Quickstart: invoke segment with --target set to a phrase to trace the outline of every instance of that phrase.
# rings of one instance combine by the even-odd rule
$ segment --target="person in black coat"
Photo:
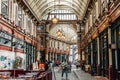
[[[49,68],[49,63],[46,59],[45,64],[45,70],[48,70]]]

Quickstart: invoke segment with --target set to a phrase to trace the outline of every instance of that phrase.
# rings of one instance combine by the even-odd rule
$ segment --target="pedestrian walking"
[[[64,72],[66,75],[66,80],[68,80],[68,62],[65,60],[64,60],[61,65],[62,67],[62,76],[61,74],[62,80],[63,80]]]

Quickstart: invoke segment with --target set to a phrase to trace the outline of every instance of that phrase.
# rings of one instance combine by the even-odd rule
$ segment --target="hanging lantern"
[[[58,21],[58,17],[57,19],[55,15],[54,18],[53,17],[52,21],[55,25]]]

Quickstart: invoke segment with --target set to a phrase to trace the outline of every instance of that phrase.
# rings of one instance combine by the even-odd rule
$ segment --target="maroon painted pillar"
[[[100,74],[100,64],[98,64],[97,67],[97,76],[101,75]]]

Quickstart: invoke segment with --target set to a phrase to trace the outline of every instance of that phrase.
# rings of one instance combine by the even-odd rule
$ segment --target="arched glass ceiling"
[[[64,6],[61,6],[61,8],[60,7],[56,7],[56,9],[50,8],[51,9],[46,9],[44,13],[42,14],[41,18],[42,20],[44,16],[45,18],[46,14],[47,16],[49,12],[50,13],[56,10],[62,10],[60,9],[67,10],[68,12],[68,10],[75,14],[78,18],[78,15],[80,19],[80,15],[76,12],[74,10],[70,10],[72,9]],[[65,8],[62,8],[63,7]]]
[[[69,9],[69,10],[74,12],[74,14],[76,14],[78,16],[79,20],[82,20],[85,14],[87,7],[87,6],[89,2],[89,0],[26,0],[27,2],[33,10],[37,16],[38,16],[41,21],[42,19],[45,15],[46,14],[53,10],[57,9],[55,8],[60,9],[58,8],[63,9],[67,9],[65,8]]]

